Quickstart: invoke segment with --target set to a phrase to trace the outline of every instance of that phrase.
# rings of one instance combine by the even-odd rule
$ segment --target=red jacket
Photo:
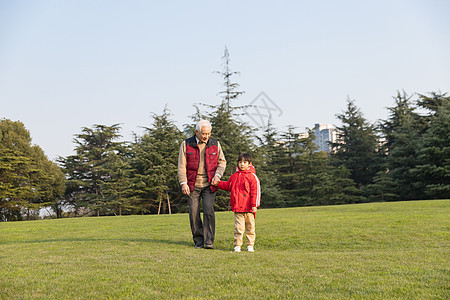
[[[232,175],[228,181],[220,181],[217,187],[223,190],[231,191],[230,200],[230,206],[234,212],[252,212],[252,207],[259,207],[260,205],[261,192],[260,189],[260,182],[258,178],[255,173],[255,168],[251,164],[247,170],[242,171],[237,168],[237,171]]]

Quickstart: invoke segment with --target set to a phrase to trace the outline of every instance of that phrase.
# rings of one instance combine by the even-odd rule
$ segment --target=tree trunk
[[[167,201],[168,201],[169,214],[171,214],[170,197],[169,199],[168,191],[166,190]]]

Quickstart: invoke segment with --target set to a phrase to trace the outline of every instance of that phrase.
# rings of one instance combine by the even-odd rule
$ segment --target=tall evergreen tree
[[[389,154],[387,158],[387,164],[390,176],[393,178],[397,186],[397,192],[401,200],[422,199],[423,195],[420,184],[410,170],[414,168],[417,163],[417,151],[418,143],[421,137],[421,131],[417,119],[410,115],[405,118],[400,126],[398,126],[392,134],[392,136],[395,142],[389,150]]]
[[[426,121],[430,122],[432,118],[436,116],[440,113],[446,113],[446,109],[450,100],[450,96],[447,95],[447,93],[432,92],[428,95],[418,94],[419,98],[417,101],[417,105],[422,108],[429,112],[425,115]]]
[[[371,201],[388,201],[399,200],[403,197],[407,197],[407,190],[410,189],[409,184],[405,185],[403,174],[408,171],[414,159],[408,159],[402,155],[405,154],[409,157],[415,157],[414,150],[408,144],[408,134],[402,134],[401,132],[411,130],[415,132],[410,137],[418,137],[418,133],[419,115],[415,112],[416,108],[411,96],[404,92],[397,91],[397,95],[393,97],[395,105],[387,108],[389,112],[389,116],[387,120],[380,120],[379,127],[384,139],[384,143],[379,147],[378,157],[381,158],[380,169],[375,176],[373,182],[367,187],[366,191]],[[416,124],[411,128],[407,129],[409,123]]]
[[[261,137],[257,137],[259,144],[253,158],[254,163],[258,170],[258,174],[261,184],[261,198],[264,200],[262,204],[263,207],[282,207],[286,206],[286,201],[282,192],[277,183],[279,174],[278,169],[280,160],[283,156],[284,151],[280,145],[279,134],[272,124],[270,120]]]
[[[390,113],[388,119],[381,122],[381,129],[386,139],[384,152],[386,155],[385,162],[381,171],[377,176],[374,188],[382,182],[388,185],[384,187],[378,187],[378,196],[383,188],[383,195],[385,195],[384,191],[387,190],[388,194],[385,200],[395,200],[399,199],[404,200],[419,199],[423,198],[423,191],[420,184],[415,176],[410,172],[417,163],[417,151],[421,137],[427,125],[416,112],[416,105],[408,94],[398,92],[396,97],[394,97],[395,105],[387,109]]]
[[[427,130],[421,137],[417,149],[417,165],[409,171],[416,179],[420,184],[420,189],[423,190],[424,198],[439,199],[445,199],[450,198],[450,98],[440,94],[432,93],[432,97],[428,97],[421,95],[418,101],[418,105],[429,110],[430,114],[426,115],[428,126]]]
[[[392,107],[388,107],[389,115],[388,119],[380,122],[380,129],[384,136],[386,140],[384,145],[387,149],[384,150],[387,154],[391,148],[395,145],[395,133],[396,129],[405,123],[406,119],[411,119],[418,120],[419,116],[415,111],[417,109],[412,100],[412,96],[407,94],[404,90],[402,94],[397,90],[397,95],[394,99],[395,105]]]
[[[130,159],[132,156],[132,151],[126,143],[117,143],[114,151],[109,151],[105,158],[105,171],[109,173],[109,178],[104,181],[103,194],[108,196],[105,203],[111,213],[120,215],[134,213],[136,209],[132,202],[132,194],[134,193],[134,189],[131,178],[131,172]]]
[[[140,208],[142,212],[156,212],[162,202],[163,211],[165,211],[169,200],[176,210],[185,211],[187,203],[183,202],[185,199],[180,194],[180,189],[177,178],[177,168],[179,148],[181,143],[185,137],[176,126],[171,118],[170,111],[166,108],[161,115],[153,114],[153,122],[151,127],[145,127],[146,131],[144,135],[137,138],[133,145],[134,157],[131,162],[134,171],[133,178],[135,189],[135,202]]]
[[[332,166],[327,153],[319,151],[319,147],[315,144],[315,135],[313,130],[308,130],[307,134],[301,138],[303,152],[299,157],[299,162],[300,166],[297,178],[300,189],[300,197],[302,205],[320,205],[343,204],[361,202],[360,192],[356,189],[354,181],[349,178],[349,172],[342,167],[336,168]]]
[[[369,201],[373,202],[378,201],[391,201],[400,200],[400,197],[398,193],[398,186],[392,177],[389,173],[389,169],[384,169],[386,170],[381,170],[374,176],[373,183],[369,184],[366,189],[366,194],[368,195]],[[387,164],[382,164],[385,166]]]
[[[216,72],[222,77],[224,89],[218,93],[223,97],[219,105],[211,106],[212,111],[207,115],[213,127],[213,135],[219,140],[221,144],[227,159],[231,162],[233,167],[240,153],[245,152],[254,152],[254,140],[251,127],[240,121],[238,117],[242,112],[243,106],[234,106],[234,102],[238,100],[238,97],[246,92],[239,90],[239,84],[233,81],[233,76],[241,73],[232,71],[230,67],[230,56],[227,48],[225,48],[223,59],[223,70]],[[231,175],[235,168],[227,168],[226,174]]]
[[[364,117],[359,108],[356,107],[354,100],[347,99],[347,109],[343,113],[336,115],[342,124],[337,130],[338,141],[332,144],[336,151],[332,154],[336,165],[342,165],[350,171],[350,178],[354,180],[358,188],[371,183],[374,176],[378,170],[375,166],[377,142],[374,125],[370,124]]]
[[[197,114],[192,119],[197,122],[200,118],[205,118],[209,120],[212,126],[212,136],[217,139],[220,143],[224,152],[227,162],[227,167],[223,178],[226,179],[236,170],[237,159],[240,153],[247,152],[254,154],[255,150],[255,142],[252,128],[239,120],[239,116],[244,106],[234,106],[233,102],[237,101],[239,96],[245,92],[239,90],[239,84],[233,81],[233,76],[239,74],[239,72],[232,71],[230,67],[230,55],[226,47],[223,58],[223,70],[216,72],[222,77],[224,89],[218,93],[222,97],[220,105],[205,105],[210,111],[204,114],[197,110]],[[228,207],[229,197],[226,193],[219,191],[216,197],[215,203],[217,208],[224,209]]]
[[[301,190],[300,180],[298,177],[298,172],[301,166],[301,161],[300,156],[303,155],[304,151],[299,133],[293,125],[289,125],[286,131],[281,133],[281,140],[280,145],[283,151],[282,155],[278,160],[278,185],[282,190],[286,200],[286,204],[289,206],[297,206],[303,204],[299,197]]]
[[[449,97],[445,94],[431,92],[430,96],[420,95],[417,101],[413,101],[404,91],[402,96],[399,92],[395,100],[395,106],[388,109],[391,113],[388,120],[382,122],[381,127],[386,137],[386,153],[385,174],[381,173],[393,194],[399,196],[394,198],[405,200],[416,199],[438,198],[448,195],[448,168],[445,167],[448,162],[448,135],[447,131],[448,123],[448,109]],[[417,107],[426,111],[423,115],[416,112]]]
[[[101,125],[94,125],[93,128],[84,127],[81,133],[76,135],[74,140],[77,145],[75,149],[76,154],[68,157],[59,159],[68,179],[66,193],[69,203],[73,204],[76,210],[83,207],[95,212],[100,215],[121,213],[123,202],[123,196],[122,191],[129,187],[129,182],[123,180],[125,175],[118,171],[126,168],[126,152],[124,143],[115,141],[121,137],[119,133],[120,129],[119,123],[111,126]]]
[[[302,147],[302,153],[299,153],[299,169],[297,172],[297,184],[299,187],[299,196],[302,205],[314,205],[318,204],[317,197],[322,185],[325,181],[324,180],[327,173],[327,164],[328,158],[327,154],[321,151],[318,151],[319,147],[314,143],[315,137],[314,131],[308,129],[308,133],[303,136],[300,140]]]
[[[318,147],[314,142],[315,138],[313,130],[308,130],[308,134],[301,134],[295,131],[294,127],[289,126],[287,131],[282,134],[281,143],[284,155],[280,160],[276,172],[278,179],[278,185],[285,197],[289,206],[329,205],[334,204],[354,203],[362,201],[359,190],[355,187],[355,183],[349,176],[349,171],[342,166],[334,167],[331,163],[327,153],[318,151]]]

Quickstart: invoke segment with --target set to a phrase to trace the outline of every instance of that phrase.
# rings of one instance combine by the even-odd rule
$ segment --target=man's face
[[[208,126],[202,126],[200,132],[196,131],[198,130],[195,131],[197,139],[202,142],[207,143],[208,140],[211,135],[211,128]]]

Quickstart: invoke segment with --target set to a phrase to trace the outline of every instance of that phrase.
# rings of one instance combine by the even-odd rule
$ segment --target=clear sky
[[[245,93],[233,105],[262,104],[254,100],[262,91],[272,102],[266,100],[270,107],[280,109],[272,115],[274,126],[283,131],[287,125],[296,125],[301,132],[317,123],[331,123],[339,125],[335,115],[345,110],[347,96],[354,100],[371,123],[387,117],[386,107],[392,106],[397,90],[425,94],[432,91],[450,92],[450,0],[403,0],[239,1],[198,1],[32,0],[0,0],[0,118],[22,121],[31,133],[34,143],[40,146],[50,159],[73,154],[73,138],[82,128],[98,124],[111,125],[121,122],[123,139],[130,140],[133,132],[142,133],[141,126],[151,126],[151,113],[161,114],[166,104],[179,128],[189,122],[196,103],[219,104],[218,92],[222,90],[222,80],[214,71],[220,70],[225,46],[229,49],[232,69],[241,73],[233,78]]]

